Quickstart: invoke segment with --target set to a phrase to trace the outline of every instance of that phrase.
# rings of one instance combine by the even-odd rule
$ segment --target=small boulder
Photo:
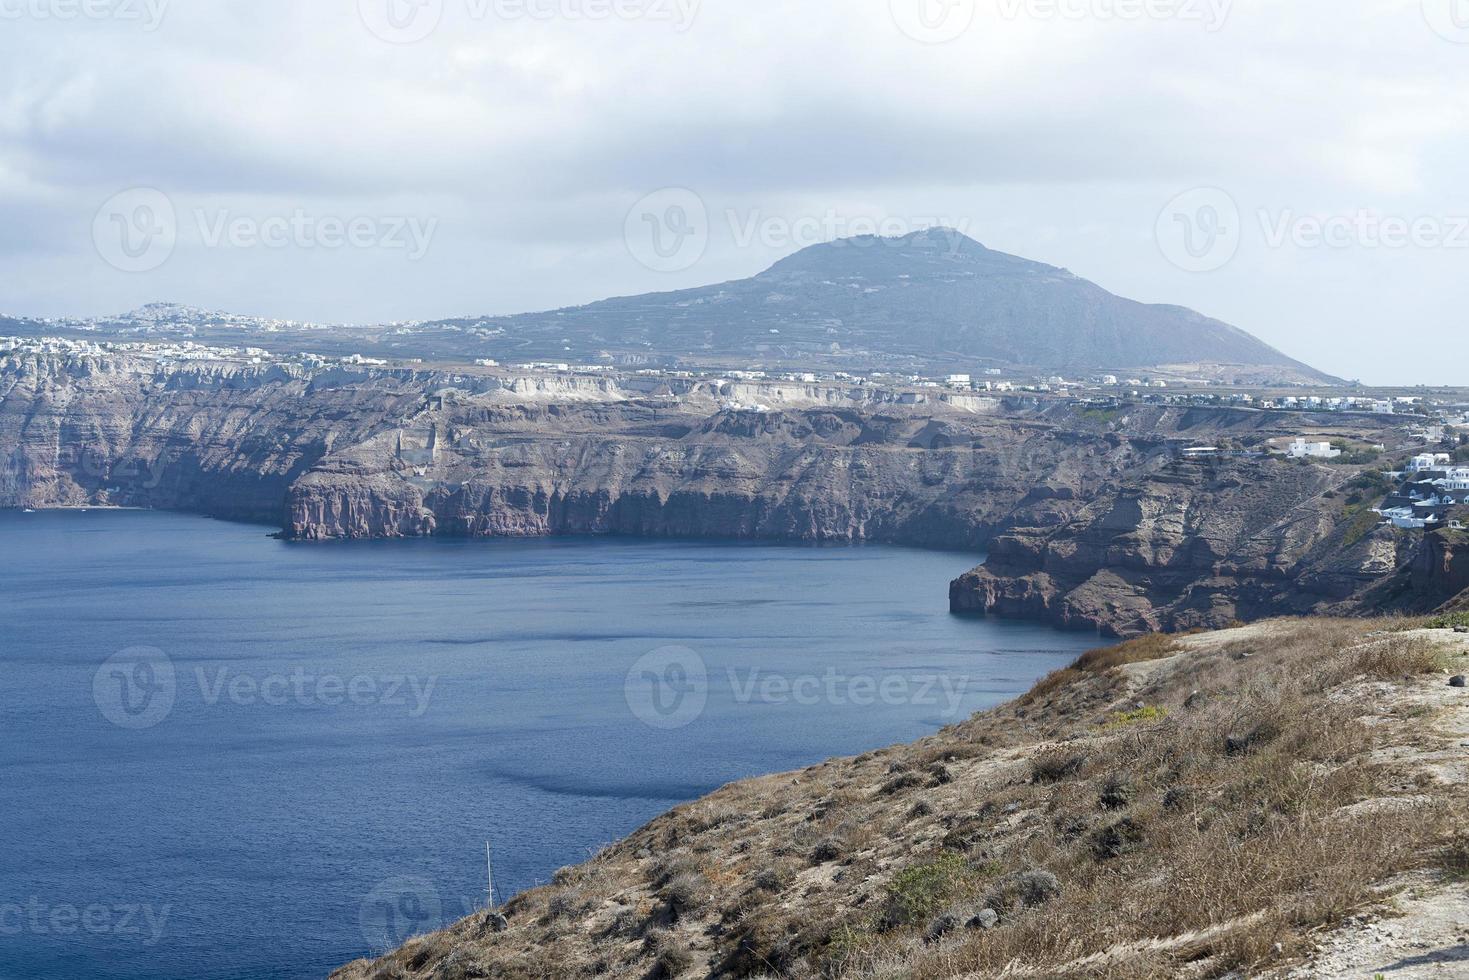
[[[966,922],[966,928],[973,930],[989,930],[998,927],[1000,919],[999,915],[994,909],[985,908]]]
[[[1469,678],[1464,675],[1457,675],[1452,678],[1449,683],[1450,687],[1461,688],[1469,687]]]
[[[944,913],[933,919],[925,933],[925,940],[931,943],[936,941],[959,928],[960,920],[958,916],[952,913]]]
[[[1041,868],[1008,874],[996,880],[984,897],[983,904],[986,908],[998,911],[1007,911],[1013,909],[1040,907],[1048,903],[1061,893],[1061,884],[1054,874]]]
[[[505,932],[509,929],[508,919],[501,913],[494,911],[489,911],[481,922],[481,934],[496,934]]]

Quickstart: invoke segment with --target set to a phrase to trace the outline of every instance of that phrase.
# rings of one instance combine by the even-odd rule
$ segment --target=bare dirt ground
[[[1383,887],[1382,901],[1338,927],[1315,935],[1316,948],[1305,963],[1279,973],[1283,980],[1312,980],[1334,978],[1417,980],[1469,977],[1469,884],[1440,870],[1401,876]],[[1383,711],[1422,718],[1423,742],[1379,754],[1404,768],[1407,775],[1418,774],[1440,787],[1469,786],[1469,690],[1446,686],[1442,677],[1432,676],[1384,691]],[[1440,630],[1417,632],[1452,651],[1460,662],[1469,654],[1469,637]]]

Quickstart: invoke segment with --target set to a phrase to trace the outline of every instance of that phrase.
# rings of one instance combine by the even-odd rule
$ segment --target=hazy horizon
[[[1325,372],[1374,384],[1454,383],[1469,344],[1459,313],[1468,298],[1469,206],[1456,163],[1469,146],[1469,33],[1451,0],[1374,0],[1349,10],[1317,0],[867,0],[793,8],[765,0],[345,0],[309,8],[279,0],[178,3],[167,0],[6,0],[0,4],[6,97],[0,100],[0,249],[9,273],[0,288],[0,311],[23,316],[98,316],[160,301],[290,320],[366,323],[529,312],[746,278],[805,246],[854,234],[951,225],[990,248],[1064,268],[1130,300],[1185,306],[1228,323]]]

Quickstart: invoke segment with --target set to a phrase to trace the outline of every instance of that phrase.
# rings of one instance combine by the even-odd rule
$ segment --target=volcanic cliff
[[[1179,450],[1199,438],[1247,443],[1342,422],[1290,413],[1119,405],[1103,410],[1058,399],[935,392],[918,398],[868,385],[528,375],[218,361],[173,362],[122,353],[9,356],[0,360],[0,507],[133,506],[183,510],[277,525],[287,537],[308,540],[378,537],[603,534],[890,543],[990,552],[988,564],[953,585],[952,607],[1118,633],[1221,624],[1237,618],[1349,608],[1358,593],[1409,560],[1404,543],[1390,531],[1363,524],[1349,486],[1361,468],[1286,461],[1259,455],[1197,460]],[[1357,420],[1354,434],[1383,439],[1380,423]]]

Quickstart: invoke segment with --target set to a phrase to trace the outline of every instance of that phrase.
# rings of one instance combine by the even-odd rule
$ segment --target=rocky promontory
[[[1345,601],[1399,567],[1400,537],[1386,527],[1355,534],[1342,493],[1344,473],[1337,467],[1270,458],[1236,460],[1174,460],[1080,506],[1064,520],[1047,526],[1014,526],[1002,532],[991,543],[987,562],[951,585],[953,609],[1051,621],[1061,626],[1098,628],[1115,635],[1184,630],[1280,615],[1320,612]]]

